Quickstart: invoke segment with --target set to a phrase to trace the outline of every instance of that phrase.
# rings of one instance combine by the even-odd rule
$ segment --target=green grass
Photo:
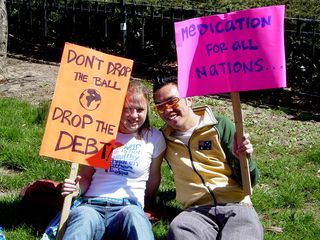
[[[256,106],[243,103],[242,105],[245,130],[249,132],[255,148],[255,158],[261,171],[261,178],[259,183],[254,189],[252,200],[265,230],[265,239],[291,239],[318,239],[320,230],[320,178],[317,172],[320,168],[320,123],[308,118],[299,119],[299,115],[294,113],[289,114],[282,109]],[[18,193],[23,186],[36,179],[49,179],[57,181],[61,181],[69,175],[70,163],[39,156],[39,149],[43,135],[48,104],[35,106],[13,99],[0,99],[0,194],[0,224],[4,229],[7,239],[11,240],[22,240],[39,239],[47,222],[43,223],[38,219],[31,220],[20,212]],[[167,216],[152,226],[157,239],[165,239],[165,235],[168,225],[172,218],[181,208],[175,200],[174,186],[168,165],[164,163],[162,167],[162,181],[159,192],[159,196],[162,202],[166,207]],[[210,105],[215,113],[232,117],[231,102],[226,99],[199,97],[195,100],[195,105],[204,104]],[[153,126],[160,127],[163,123],[152,109],[151,120]]]

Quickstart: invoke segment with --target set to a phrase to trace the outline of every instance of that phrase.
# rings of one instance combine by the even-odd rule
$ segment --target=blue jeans
[[[73,209],[72,210],[67,221],[67,227],[62,240],[82,240],[86,239],[91,240],[99,240],[105,238],[103,237],[114,239],[129,239],[127,240],[144,239],[149,240],[154,238],[152,231],[152,227],[141,206],[137,203],[127,199],[123,200],[119,203],[119,199],[113,199],[117,201],[115,203],[112,199],[106,202],[96,201],[92,200]]]

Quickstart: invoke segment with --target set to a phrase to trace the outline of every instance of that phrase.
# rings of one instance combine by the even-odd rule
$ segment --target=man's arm
[[[231,167],[236,181],[240,184],[242,184],[241,172],[239,159],[237,158],[233,152],[233,143],[234,139],[235,129],[233,122],[229,119],[225,117],[217,117],[219,124],[218,122],[217,128],[220,134],[222,148],[225,151],[226,157]],[[255,160],[250,157],[248,159],[251,183],[253,187],[257,182],[259,177],[259,171],[256,164]]]

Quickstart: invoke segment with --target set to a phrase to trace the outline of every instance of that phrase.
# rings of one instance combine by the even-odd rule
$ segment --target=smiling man
[[[255,163],[251,158],[253,150],[248,134],[244,135],[240,144],[236,142],[234,124],[226,117],[215,117],[209,107],[192,108],[192,97],[179,99],[178,88],[175,77],[159,77],[153,87],[155,106],[160,116],[166,123],[162,130],[166,140],[167,146],[165,158],[172,169],[176,188],[176,198],[186,209],[171,222],[168,234],[168,239],[229,239],[249,239],[256,240],[263,239],[263,230],[257,214],[252,206],[251,197],[245,195],[241,185],[241,176],[239,158],[239,153],[246,153],[249,160],[250,174],[252,185],[256,184],[258,177],[258,170]]]

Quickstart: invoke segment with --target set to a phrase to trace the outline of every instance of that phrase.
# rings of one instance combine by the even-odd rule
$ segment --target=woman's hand
[[[75,197],[81,193],[79,185],[79,182],[81,178],[82,177],[78,175],[75,180],[67,179],[64,180],[64,182],[62,186],[62,190],[61,195],[65,197],[70,194],[72,194],[72,197]]]

